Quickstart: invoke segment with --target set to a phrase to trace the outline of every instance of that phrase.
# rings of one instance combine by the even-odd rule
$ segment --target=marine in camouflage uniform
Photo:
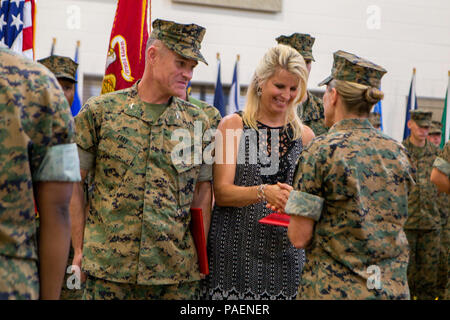
[[[72,104],[74,99],[76,78],[76,73],[78,64],[70,58],[56,55],[53,55],[37,61],[47,67],[56,77],[63,90],[70,107]]]
[[[70,106],[73,102],[75,88],[74,87],[76,81],[76,75],[78,64],[70,58],[56,55],[53,55],[37,61],[42,64],[50,70],[54,75],[63,89],[64,94]],[[82,297],[84,289],[84,283],[80,283],[80,289],[73,288],[73,289],[68,288],[67,284],[68,278],[70,282],[71,273],[66,273],[63,283],[60,299],[63,300],[80,300]],[[74,251],[71,245],[67,267],[71,266],[74,255]]]
[[[290,215],[305,217],[316,221],[311,243],[306,248],[307,260],[299,287],[298,299],[409,299],[407,278],[408,246],[403,226],[407,218],[407,194],[414,182],[413,178],[414,170],[404,146],[374,128],[367,119],[347,118],[333,124],[327,135],[317,136],[300,156],[294,180],[294,189],[290,195],[284,211]],[[381,77],[387,72],[383,68],[349,53],[339,51],[334,53],[334,63],[331,76],[320,84],[327,84],[334,79],[361,84],[378,89]]]
[[[198,181],[210,181],[211,175],[210,168],[204,166],[198,157],[198,148],[202,151],[207,144],[202,139],[203,134],[209,127],[209,118],[199,107],[172,96],[165,105],[155,105],[141,100],[138,91],[140,80],[130,88],[89,99],[75,120],[77,131],[77,142],[80,153],[90,153],[94,160],[94,188],[85,230],[82,268],[88,274],[84,299],[195,299],[198,295],[200,275],[198,268],[197,254],[189,227],[190,221],[189,209],[194,196],[194,187]],[[158,19],[153,22],[153,29],[150,39],[157,39],[175,53],[190,60],[205,61],[199,50],[205,29],[195,24],[183,25]],[[152,67],[146,63],[143,79]],[[179,136],[172,137],[179,132],[184,139],[180,142]],[[188,158],[177,158],[179,154],[188,155]]]
[[[297,107],[297,112],[302,122],[311,128],[316,136],[324,134],[328,131],[324,123],[324,112],[322,99],[316,96],[307,89],[307,99],[299,104]],[[308,34],[294,33],[289,36],[280,36],[275,40],[280,44],[284,44],[290,46],[298,51],[302,55],[309,70],[310,71],[312,61],[315,61],[312,54],[312,47],[316,39]]]
[[[416,180],[416,185],[412,190],[408,199],[408,219],[405,225],[405,229],[410,247],[410,260],[408,268],[408,279],[412,297],[414,298],[431,300],[437,298],[437,277],[439,261],[441,217],[438,205],[437,190],[430,180],[430,176],[433,164],[438,152],[438,148],[425,139],[424,146],[419,146],[412,140],[412,136],[417,129],[411,128],[411,134],[403,143],[411,157],[414,165],[417,171]],[[417,110],[411,111],[411,120],[419,128],[430,128],[432,113]]]
[[[450,246],[450,229],[449,225],[448,212],[450,209],[449,200],[450,202],[450,196],[442,192],[441,196],[447,199],[446,214],[442,215],[447,219],[443,223],[442,221],[441,238],[440,265],[438,277],[438,290],[439,298],[449,300],[450,298],[450,285],[449,281],[450,275],[450,270],[449,266],[450,258],[449,250]],[[446,175],[450,181],[450,142],[447,142],[444,147],[436,158],[432,166],[441,172]],[[441,209],[445,208],[445,203],[441,205]]]
[[[78,156],[73,141],[74,134],[73,121],[68,104],[55,77],[45,68],[5,48],[0,48],[0,219],[0,299],[39,299],[39,284],[36,224],[33,193],[38,192],[43,183],[56,182],[71,182],[80,180]],[[42,210],[42,217],[47,220],[56,218],[48,213],[48,208]],[[43,206],[37,197],[37,205]],[[56,212],[64,217],[64,211]],[[64,241],[58,237],[52,241]],[[48,243],[44,249],[48,251]]]
[[[438,204],[441,216],[441,225],[439,265],[437,285],[439,298],[441,299],[445,298],[448,279],[448,261],[449,239],[449,232],[448,219],[450,208],[450,197],[445,193],[438,193]],[[442,131],[442,122],[432,120],[430,130],[427,139],[436,146],[439,147],[441,143]]]

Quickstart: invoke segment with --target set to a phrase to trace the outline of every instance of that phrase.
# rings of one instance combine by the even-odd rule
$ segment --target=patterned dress
[[[305,259],[304,251],[294,248],[287,237],[287,228],[261,224],[257,221],[271,213],[269,209],[265,208],[265,203],[257,203],[244,207],[214,207],[208,241],[208,251],[210,274],[204,281],[204,291],[205,299],[295,299],[301,272]],[[256,162],[252,162],[250,143],[250,139],[245,138],[245,134],[253,130],[244,124],[244,133],[241,138],[234,184],[238,186],[253,186],[263,184],[274,184],[278,181],[292,185],[295,164],[302,150],[302,139],[294,140],[290,139],[291,130],[285,130],[281,127],[275,128],[259,123],[257,137],[260,152],[267,156],[271,155],[270,146],[274,145],[271,137],[275,135],[279,137],[279,167],[275,174],[263,175],[268,167],[260,153]],[[242,156],[245,149],[245,161],[238,161]]]

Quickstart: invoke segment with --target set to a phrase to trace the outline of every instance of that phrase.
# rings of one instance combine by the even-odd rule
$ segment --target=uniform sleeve
[[[81,162],[81,168],[86,170],[86,165],[89,165],[83,160],[95,158],[97,151],[98,141],[99,143],[98,135],[97,133],[99,129],[95,121],[101,117],[99,114],[100,108],[98,104],[93,100],[96,98],[91,98],[83,107],[79,114],[75,118],[75,122],[76,134],[75,141],[78,147]]]
[[[73,182],[80,181],[79,162],[74,141],[74,124],[69,105],[59,85],[53,75],[44,73],[35,80],[33,89],[34,95],[40,100],[37,105],[30,101],[28,111],[35,110],[34,114],[29,114],[32,120],[33,125],[28,126],[28,132],[30,137],[33,142],[31,148],[31,166],[34,181],[68,181]]]
[[[449,142],[447,142],[444,148],[439,154],[439,155],[435,160],[433,164],[433,167],[437,169],[447,176],[449,179],[450,177],[450,146]]]
[[[323,209],[324,199],[322,196],[321,188],[323,179],[322,174],[323,170],[322,165],[321,156],[317,149],[311,144],[310,148],[304,151],[300,157],[297,166],[293,184],[294,189],[290,194],[284,210],[287,214],[307,217],[317,221],[319,220]]]
[[[200,170],[199,174],[198,179],[199,182],[210,181],[212,181],[212,165],[206,164],[202,164]]]
[[[201,158],[203,158],[203,162],[200,168],[200,170],[198,178],[198,182],[211,181],[213,180],[212,165],[213,164],[205,163],[204,157]],[[212,128],[213,124],[211,117],[203,110],[203,111],[207,117],[208,121],[204,121],[205,127],[203,134],[209,130],[211,129],[215,129],[217,128]],[[210,145],[210,144],[214,145],[214,136],[213,136],[211,141],[207,141],[203,140],[202,143],[202,154]],[[220,112],[219,115],[220,117]]]

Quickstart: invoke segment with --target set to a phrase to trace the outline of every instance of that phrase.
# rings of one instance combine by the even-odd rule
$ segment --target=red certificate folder
[[[288,227],[290,220],[290,216],[286,214],[277,213],[273,213],[259,220],[259,223],[279,226]]]
[[[207,254],[206,241],[205,233],[204,228],[203,221],[202,208],[191,208],[190,213],[191,211],[191,233],[192,233],[197,252],[200,273],[207,275],[209,274],[209,270]]]

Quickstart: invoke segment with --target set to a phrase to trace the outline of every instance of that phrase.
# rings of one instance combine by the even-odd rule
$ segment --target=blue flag
[[[238,80],[238,63],[239,57],[238,55],[238,59],[235,64],[234,69],[232,82],[230,90],[229,101],[229,107],[227,111],[228,115],[236,111],[240,110],[239,104],[240,88]]]
[[[221,63],[219,59],[218,62],[218,69],[216,85],[215,89],[214,100],[213,104],[219,111],[223,118],[226,114],[225,105],[225,101],[223,91],[221,80]]]
[[[380,131],[383,131],[383,121],[382,114],[381,99],[374,107],[373,112],[379,114],[380,116]],[[381,91],[381,88],[380,89]]]
[[[81,108],[81,103],[79,97],[78,88],[78,84],[76,81],[75,85],[75,89],[74,98],[73,102],[71,106],[71,111],[74,118],[79,112]],[[78,63],[78,57],[79,45],[79,41],[77,44],[74,61]],[[78,67],[77,70],[75,74],[75,78],[77,81],[78,75]]]
[[[407,125],[407,124],[410,119],[410,111],[418,109],[417,108],[417,99],[415,89],[415,67],[413,70],[413,75],[410,86],[407,104],[406,110],[405,121],[403,139],[404,140],[410,135],[410,131]]]
[[[187,86],[186,89],[187,94],[186,99],[187,101],[188,99],[188,97],[191,93],[192,88],[191,81],[189,81]]]

